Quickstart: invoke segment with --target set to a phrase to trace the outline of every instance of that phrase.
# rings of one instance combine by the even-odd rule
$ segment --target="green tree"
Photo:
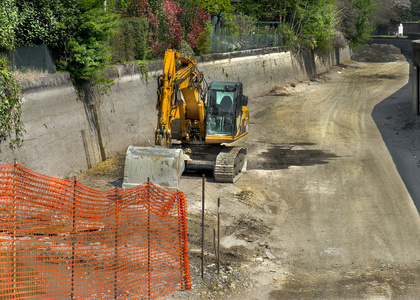
[[[243,0],[238,5],[238,9],[247,15],[250,15],[262,21],[277,21],[281,23],[282,30],[285,38],[286,44],[297,52],[303,49],[310,49],[315,51],[322,56],[326,56],[330,54],[334,46],[334,41],[333,37],[336,32],[335,28],[338,21],[336,17],[337,12],[335,0],[299,0],[277,1],[263,0],[259,1],[247,0]]]
[[[373,0],[338,0],[337,2],[339,9],[339,18],[340,20],[338,29],[342,32],[344,36],[348,41],[351,47],[356,47],[363,44],[368,40],[369,40],[374,29],[374,17],[377,8]]]
[[[246,15],[254,18],[261,21],[283,21],[287,8],[292,5],[291,1],[277,1],[263,0],[259,1],[253,0],[243,0],[235,4],[235,6],[239,12],[240,11]]]
[[[211,13],[221,15],[219,14],[226,13],[232,13],[235,9],[234,5],[233,7],[230,0],[196,0],[196,1],[200,6],[203,9]]]
[[[15,0],[3,0],[0,4],[0,52],[3,50],[10,50],[14,48],[15,44],[15,31],[18,25],[18,9],[15,4]]]
[[[111,36],[115,34],[115,29],[117,25],[117,15],[110,13],[102,8],[93,7],[82,13],[82,19],[83,22],[68,43],[68,58],[63,62],[65,70],[69,71],[75,82],[78,83],[85,81],[93,80],[98,83],[106,85],[110,83],[106,78],[103,70],[107,65],[108,60],[111,58],[110,49],[105,45]],[[89,8],[85,2],[83,9]]]
[[[112,56],[112,63],[121,63],[135,60],[144,60],[147,54],[148,40],[148,31],[149,25],[147,19],[143,18],[121,18],[118,32],[110,41]]]
[[[411,3],[411,8],[412,20],[415,21],[420,21],[420,0],[412,0]]]
[[[19,25],[16,31],[16,41],[18,47],[46,44],[52,48],[57,49],[57,53],[63,50],[65,47],[74,31],[77,30],[77,26],[81,23],[80,13],[77,0],[16,0],[16,5],[19,11]]]

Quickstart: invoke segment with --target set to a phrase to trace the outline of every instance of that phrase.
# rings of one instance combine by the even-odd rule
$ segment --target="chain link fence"
[[[229,29],[216,26],[211,37],[211,53],[221,53],[245,50],[254,49],[283,46],[283,36],[280,27],[280,22],[256,22],[255,30],[246,34],[235,34]]]

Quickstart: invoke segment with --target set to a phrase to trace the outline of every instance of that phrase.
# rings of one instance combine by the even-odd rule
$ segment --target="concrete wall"
[[[409,55],[410,57],[412,53],[411,40],[407,38],[395,38],[389,37],[391,38],[381,37],[374,37],[373,39],[367,42],[367,44],[388,44],[393,45],[401,49],[402,54]]]
[[[129,145],[152,145],[156,123],[156,93],[157,85],[156,76],[161,73],[162,62],[149,65],[148,81],[141,76],[136,65],[120,66],[108,72],[115,78],[115,83],[108,94],[104,96],[90,89],[89,96],[85,101],[78,100],[68,75],[59,74],[34,81],[22,82],[21,87],[24,96],[22,117],[26,130],[23,146],[19,149],[11,150],[5,142],[0,145],[0,164],[11,164],[16,157],[19,164],[38,172],[55,177],[72,177],[107,158],[119,153],[124,153]],[[198,58],[199,69],[203,72],[208,83],[214,80],[241,81],[244,85],[244,92],[251,99],[265,94],[276,86],[281,86],[299,80],[305,80],[315,74],[326,72],[335,64],[350,60],[350,52],[349,48],[338,50],[326,60],[321,60],[310,53],[295,57],[285,48],[273,48],[204,56]]]
[[[416,115],[420,115],[420,92],[419,94],[420,88],[420,40],[414,40],[416,41],[412,41],[412,69],[411,73],[412,79],[412,103],[413,113]]]

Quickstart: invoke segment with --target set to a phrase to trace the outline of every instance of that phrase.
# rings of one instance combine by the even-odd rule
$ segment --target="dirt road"
[[[234,184],[217,184],[209,177],[206,182],[205,270],[204,279],[200,278],[201,230],[201,175],[182,176],[180,189],[187,195],[189,247],[193,289],[176,293],[164,299],[416,299],[420,299],[420,220],[419,215],[371,115],[375,106],[398,91],[408,83],[409,65],[405,60],[388,63],[351,63],[337,68],[314,81],[297,83],[295,87],[277,87],[270,95],[250,100],[251,123],[249,134],[237,143],[248,148],[248,172]],[[221,197],[221,274],[216,273],[214,236],[216,227],[217,201]],[[81,181],[93,187],[106,189],[121,185],[121,178],[87,178]],[[376,112],[375,121],[388,124],[392,115],[392,109],[388,109],[386,116]]]
[[[315,82],[298,83],[296,87],[280,88],[271,95],[250,100],[251,121],[250,134],[237,143],[248,148],[249,156],[248,172],[234,185],[213,183],[209,178],[206,183],[206,273],[203,282],[199,277],[201,182],[199,177],[183,176],[181,187],[188,198],[190,255],[194,278],[192,291],[176,293],[169,298],[186,299],[291,299],[331,299],[342,298],[365,299],[420,299],[420,220],[419,215],[371,116],[374,106],[397,91],[408,82],[409,65],[405,60],[382,64],[352,63],[334,70]],[[222,204],[221,275],[215,275],[213,233],[215,227],[216,200],[220,196]]]

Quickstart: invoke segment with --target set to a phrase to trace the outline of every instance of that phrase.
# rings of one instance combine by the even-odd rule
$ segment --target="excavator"
[[[168,49],[165,53],[163,67],[163,74],[158,77],[157,100],[158,119],[155,134],[155,147],[147,147],[129,146],[126,153],[123,188],[131,188],[149,180],[167,189],[177,189],[181,175],[185,169],[197,170],[204,169],[212,169],[215,181],[233,183],[245,172],[247,164],[247,149],[240,147],[227,145],[248,134],[249,120],[248,97],[243,95],[243,87],[241,82],[213,81],[208,87],[205,82],[203,73],[198,70],[195,57],[185,55],[173,49]]]

